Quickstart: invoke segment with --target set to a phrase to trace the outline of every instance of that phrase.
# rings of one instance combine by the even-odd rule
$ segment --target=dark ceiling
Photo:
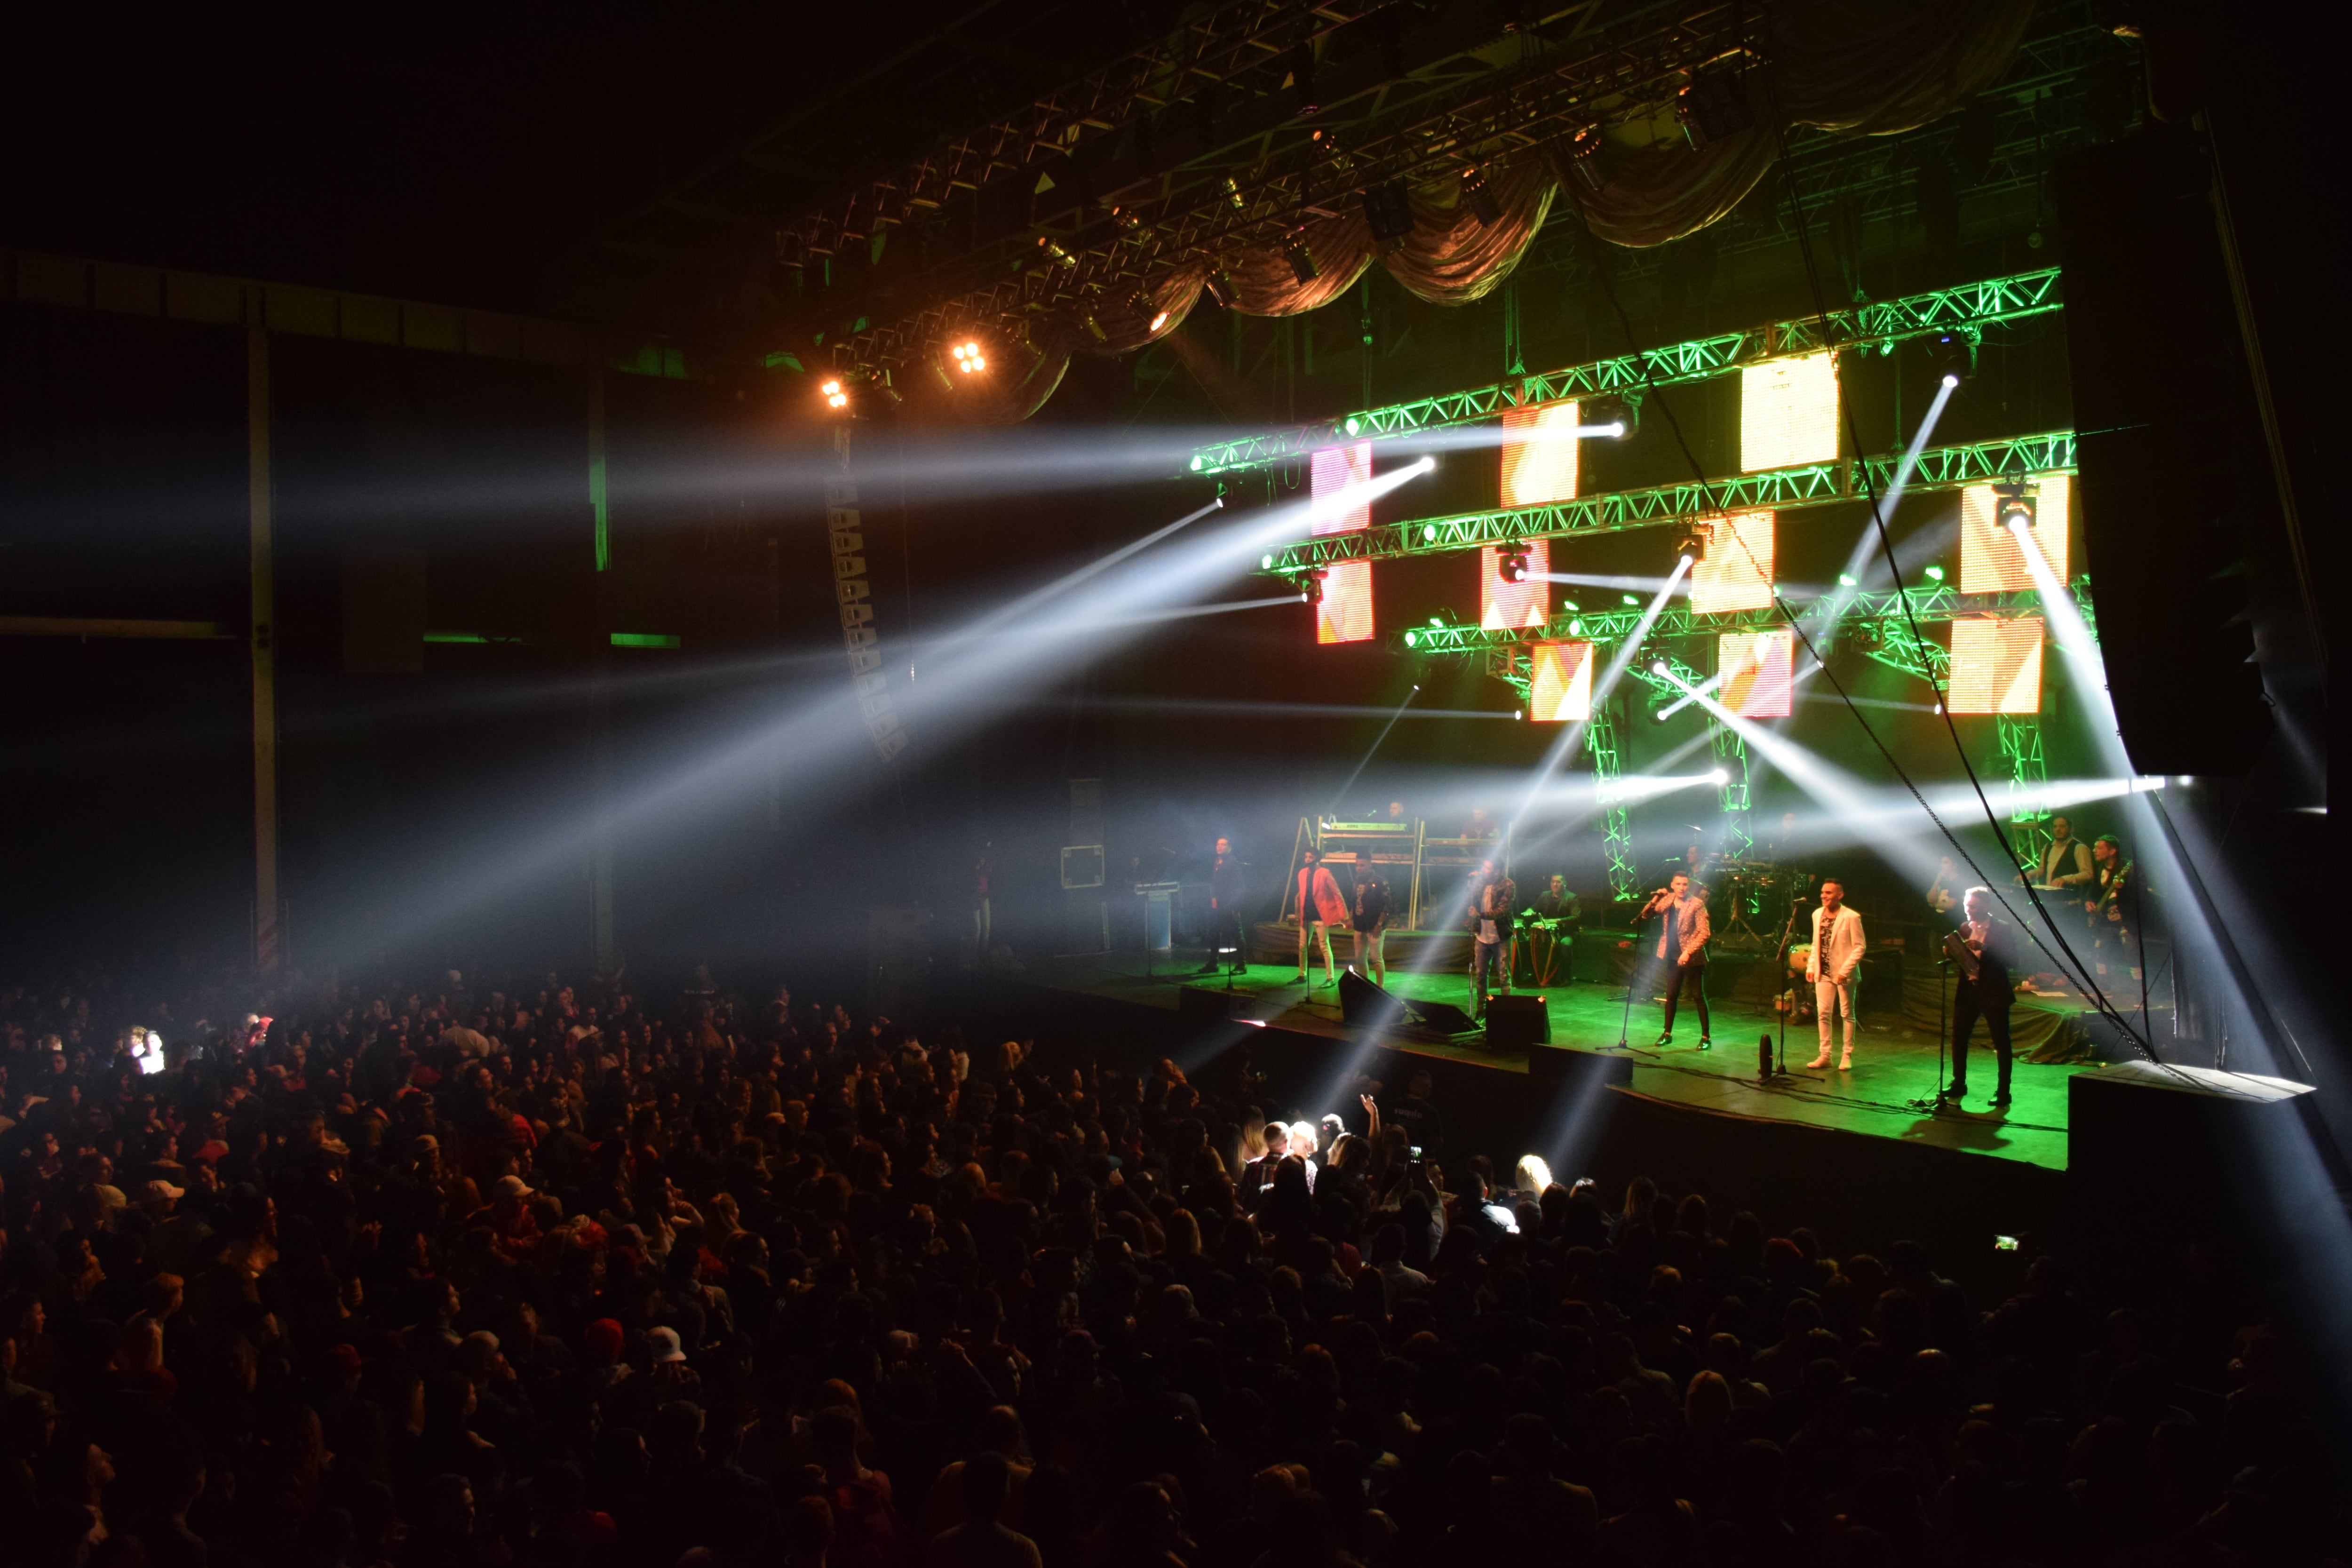
[[[665,326],[706,302],[594,288],[617,259],[667,246],[752,258],[763,238],[697,205],[694,177],[719,162],[758,158],[759,199],[779,218],[825,197],[853,174],[891,167],[945,133],[1009,108],[1163,30],[1174,7],[1165,0],[900,0],[880,6],[673,0],[653,6],[607,4],[422,8],[375,4],[337,13],[278,3],[174,11],[110,3],[52,8],[12,37],[11,90],[0,99],[0,132],[13,153],[0,167],[0,243],[496,308],[633,316]]]

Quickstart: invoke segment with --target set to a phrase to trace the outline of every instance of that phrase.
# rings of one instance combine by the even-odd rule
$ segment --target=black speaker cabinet
[[[1517,1049],[1549,1044],[1551,1037],[1547,1000],[1537,993],[1491,995],[1488,1003],[1486,1026],[1487,1044],[1492,1049]]]
[[[1477,1032],[1479,1026],[1477,1021],[1461,1008],[1448,1004],[1424,1001],[1408,1004],[1410,1011],[1423,1026],[1449,1036]]]
[[[2068,1079],[2068,1193],[2072,1249],[2101,1286],[2119,1291],[2158,1292],[2178,1283],[2189,1248],[2202,1247],[2231,1268],[2275,1277],[2295,1267],[2297,1212],[2326,1192],[2298,1197],[2281,1173],[2294,1164],[2276,1152],[2314,1136],[2311,1087],[2282,1079],[2138,1060],[2076,1073]]]

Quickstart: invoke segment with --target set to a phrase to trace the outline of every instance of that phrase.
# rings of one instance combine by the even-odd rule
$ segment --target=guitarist
[[[2011,1104],[2011,1049],[2010,1010],[2013,996],[2010,969],[2016,952],[2014,928],[1994,917],[1990,889],[1980,886],[1969,889],[1964,896],[1964,924],[1946,938],[1945,948],[1960,972],[1953,1019],[1954,1073],[1946,1095],[1957,1102],[1966,1095],[1969,1040],[1980,1015],[1998,1058],[1997,1089],[1990,1102],[1996,1110]]]

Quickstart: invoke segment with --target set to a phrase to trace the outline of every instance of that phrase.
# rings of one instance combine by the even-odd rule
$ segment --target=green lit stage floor
[[[1634,997],[1628,1029],[1633,1092],[1696,1110],[1840,1130],[2063,1170],[2067,1160],[2067,1079],[2090,1063],[2014,1063],[2011,1106],[1997,1112],[1989,1104],[1997,1071],[1980,1028],[1971,1058],[1970,1094],[1960,1110],[1931,1116],[1908,1102],[1935,1095],[1939,1055],[1934,1027],[1911,1026],[1900,1014],[1862,1014],[1853,1070],[1809,1069],[1819,1038],[1811,1023],[1790,1028],[1785,1044],[1789,1077],[1765,1084],[1758,1079],[1758,1037],[1774,1030],[1776,1015],[1757,1005],[1711,999],[1714,1049],[1698,1050],[1695,1016],[1684,1007],[1672,1045],[1654,1050],[1663,1008],[1646,996]],[[1034,985],[1172,1011],[1186,985],[1223,990],[1224,977],[1171,973],[1164,962],[1147,978],[1140,953],[1033,962],[1018,978]],[[1248,995],[1250,1016],[1274,1027],[1363,1044],[1375,1037],[1344,1023],[1335,986],[1298,984],[1295,966],[1255,964],[1233,980],[1233,988]],[[1570,983],[1544,988],[1554,1045],[1607,1050],[1618,1042],[1627,997],[1624,987]],[[1502,1072],[1526,1074],[1526,1050],[1489,1051],[1479,1035],[1451,1037],[1406,1028],[1380,1031],[1377,1043],[1393,1050],[1471,1063]],[[1390,991],[1412,1001],[1444,1002],[1467,1009],[1472,1001],[1467,975],[1454,973],[1407,974],[1391,969]],[[2021,997],[2020,1020],[2037,1005]]]

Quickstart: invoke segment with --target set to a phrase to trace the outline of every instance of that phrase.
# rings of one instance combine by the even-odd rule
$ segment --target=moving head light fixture
[[[1638,427],[1640,405],[1638,397],[1609,394],[1583,399],[1579,407],[1578,422],[1589,430],[1616,426],[1614,439],[1629,438]]]
[[[2018,531],[2033,527],[2036,522],[2036,506],[2034,499],[2027,494],[2025,481],[2013,479],[1999,482],[1994,487],[1997,525],[2003,530]]]
[[[1527,581],[1530,574],[1529,549],[1523,542],[1504,546],[1498,551],[1497,572],[1501,581],[1510,584],[1518,584]]]

